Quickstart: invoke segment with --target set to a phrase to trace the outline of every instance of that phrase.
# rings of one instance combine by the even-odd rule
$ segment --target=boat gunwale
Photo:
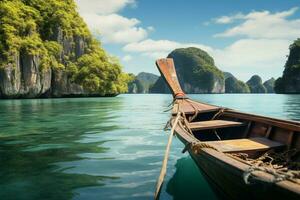
[[[194,157],[201,156],[201,152],[211,157],[214,161],[216,164],[216,161],[222,162],[222,163],[227,165],[236,171],[235,173],[243,174],[244,173],[248,170],[251,165],[240,161],[229,156],[222,152],[220,152],[212,148],[201,148],[199,154],[196,154],[189,149],[188,151],[191,156]],[[194,142],[202,142],[196,138],[185,130],[179,126],[176,126],[175,131],[175,133],[177,136],[185,145]],[[273,183],[278,187],[281,187],[298,194],[300,195],[299,184],[294,183],[288,180]],[[269,183],[272,179],[273,177],[274,176],[266,172],[260,171],[254,171],[252,174],[255,176],[259,177],[263,180],[259,180],[265,183]]]
[[[215,109],[211,109],[206,111],[204,110],[199,110],[199,115],[200,113],[217,111],[223,109],[224,109],[224,113],[223,111],[222,115],[239,114],[241,115],[241,118],[246,117],[250,117],[253,119],[245,119],[247,120],[259,122],[263,121],[265,122],[262,122],[267,124],[273,122],[277,124],[273,126],[277,126],[281,123],[285,123],[285,125],[287,125],[291,124],[293,127],[294,128],[285,127],[287,126],[281,127],[290,130],[300,131],[300,122],[286,119],[280,119],[275,117],[271,117],[262,115],[244,112],[229,108],[225,107],[217,106],[210,104],[208,104],[204,103],[189,99],[191,104],[202,104],[207,105],[214,106],[217,108]],[[193,114],[194,112],[192,113],[185,113],[188,114]]]

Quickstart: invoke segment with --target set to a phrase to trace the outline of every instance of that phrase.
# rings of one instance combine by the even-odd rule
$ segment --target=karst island
[[[189,200],[208,199],[213,200],[300,199],[300,11],[299,2],[295,0],[285,1],[275,0],[271,2],[256,0],[247,2],[240,0],[184,1],[98,0],[0,0],[0,199],[7,200],[149,200]]]

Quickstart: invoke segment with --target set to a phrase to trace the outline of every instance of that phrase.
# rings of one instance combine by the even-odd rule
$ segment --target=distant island
[[[128,85],[128,93],[136,94],[139,93],[149,93],[149,89],[153,87],[153,86],[156,82],[158,80],[159,76],[156,75],[151,73],[141,72],[136,76],[130,73],[131,79]]]
[[[150,73],[143,72],[137,75],[124,73],[117,59],[108,55],[97,40],[92,36],[85,23],[76,10],[75,0],[30,1],[15,0],[1,2],[0,7],[1,12],[0,27],[0,98],[21,98],[100,96],[115,96],[121,93],[170,93],[169,89],[162,78]],[[176,49],[167,56],[174,59],[180,83],[186,93],[287,93],[291,94],[300,93],[300,39],[296,39],[290,46],[290,53],[286,62],[282,76],[276,80],[272,78],[264,82],[258,75],[254,75],[246,82],[239,80],[229,72],[223,72],[215,64],[213,57],[203,50],[193,47]]]
[[[198,48],[192,47],[187,48],[183,48],[177,49],[171,52],[168,56],[169,58],[173,58],[176,66],[176,70],[179,78],[180,83],[182,86],[184,91],[188,93],[274,93],[273,87],[276,79],[272,78],[263,83],[261,78],[257,75],[252,76],[246,83],[240,80],[235,77],[229,72],[223,72],[216,66],[212,57],[206,52]],[[169,89],[162,78],[160,77],[150,89],[149,88],[150,93],[170,93]]]
[[[76,6],[73,0],[31,1],[14,0],[1,2],[0,7],[1,12],[0,35],[0,98],[25,98],[48,97],[91,96],[113,96],[127,91],[127,83],[130,78],[127,74],[123,73],[120,65],[116,59],[109,56],[100,46],[99,42],[94,39],[83,20],[76,11]]]

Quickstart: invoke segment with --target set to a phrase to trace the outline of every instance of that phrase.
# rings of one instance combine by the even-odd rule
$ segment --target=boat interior
[[[218,106],[218,109],[214,108],[203,110],[195,115],[194,114],[195,112],[186,111],[186,117],[189,121],[187,125],[186,125],[195,138],[212,146],[224,153],[233,154],[241,153],[246,154],[248,158],[254,159],[261,156],[267,152],[284,153],[289,154],[289,159],[295,162],[300,162],[300,124],[297,122],[281,120],[249,114],[239,112],[232,110],[220,108]]]

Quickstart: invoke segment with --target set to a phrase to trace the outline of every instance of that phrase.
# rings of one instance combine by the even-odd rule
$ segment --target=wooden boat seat
[[[254,138],[240,139],[226,140],[218,141],[214,141],[204,142],[216,148],[220,151],[225,153],[232,152],[238,152],[257,151],[265,151],[274,148],[284,147],[285,145],[281,143],[264,138],[260,137],[256,137]]]
[[[209,120],[211,121],[207,121],[195,122],[189,123],[189,127],[192,131],[199,130],[217,129],[221,128],[236,127],[245,125],[244,123],[240,122],[231,121],[221,120]]]

